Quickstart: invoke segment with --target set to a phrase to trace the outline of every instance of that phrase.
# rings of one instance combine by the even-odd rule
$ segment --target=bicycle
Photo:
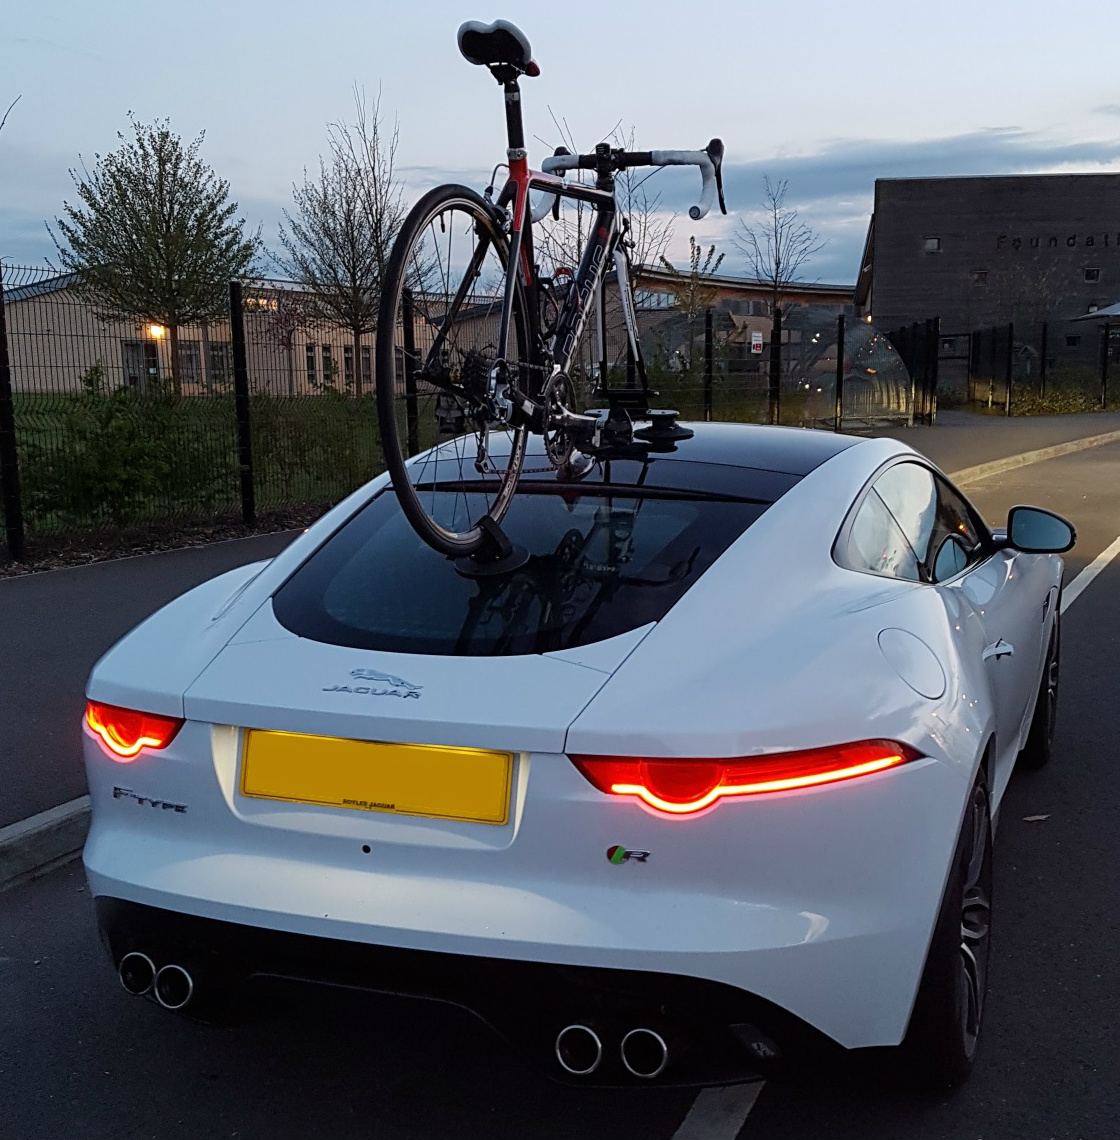
[[[653,409],[637,327],[625,221],[615,200],[615,175],[633,167],[695,165],[702,171],[701,201],[688,212],[694,221],[704,217],[717,197],[725,214],[721,169],[724,144],[715,138],[701,151],[626,151],[602,142],[592,154],[574,154],[561,147],[535,171],[528,166],[520,99],[519,78],[540,75],[527,39],[513,24],[500,20],[486,26],[471,20],[458,29],[458,47],[469,63],[487,67],[504,90],[508,147],[506,182],[495,199],[493,182],[483,195],[464,185],[442,185],[426,193],[409,212],[395,241],[383,280],[376,343],[377,408],[385,462],[402,510],[419,537],[441,554],[495,567],[510,564],[513,548],[499,526],[517,489],[530,434],[540,435],[549,466],[578,475],[602,454],[641,441],[664,445],[692,434],[675,422],[676,412]],[[551,211],[558,218],[561,198],[584,203],[595,211],[576,271],[564,281],[542,276],[534,256],[533,227]],[[627,336],[628,378],[625,386],[611,385],[605,346],[605,280],[613,264]],[[607,405],[578,413],[571,367],[590,315],[594,314],[597,373],[593,396]],[[563,177],[574,169],[595,172],[594,186]],[[534,205],[529,192],[544,192]]]

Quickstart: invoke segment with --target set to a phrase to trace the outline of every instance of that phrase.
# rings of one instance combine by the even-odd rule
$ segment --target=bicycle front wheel
[[[509,508],[524,458],[528,429],[510,427],[491,385],[491,374],[500,353],[499,339],[509,245],[489,203],[468,187],[449,185],[430,190],[409,213],[394,244],[382,286],[376,344],[377,407],[384,458],[402,509],[419,536],[437,551],[456,558],[477,552],[486,540],[481,521],[486,515],[497,524]],[[523,286],[517,282],[505,355],[509,376],[527,391],[531,388],[528,315]]]

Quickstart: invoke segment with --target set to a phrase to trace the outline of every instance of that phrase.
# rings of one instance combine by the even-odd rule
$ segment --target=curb
[[[79,854],[85,842],[90,820],[90,795],[86,795],[0,829],[0,892],[63,864]]]
[[[1073,440],[969,467],[950,474],[955,483],[964,484],[1053,458],[1120,441],[1120,429],[1098,435]]]
[[[90,813],[90,797],[86,795],[32,817],[0,829],[0,892],[54,869],[80,854],[89,827]],[[955,483],[964,484],[1053,458],[1120,441],[1120,429],[1023,453],[966,468],[949,475]]]

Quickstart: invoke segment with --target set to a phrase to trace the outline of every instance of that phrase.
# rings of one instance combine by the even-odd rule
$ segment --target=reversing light
[[[126,763],[136,757],[142,749],[157,750],[164,748],[171,742],[184,723],[183,719],[164,716],[118,707],[94,701],[88,701],[85,720],[90,729],[98,735],[116,759]]]
[[[920,753],[906,745],[894,741],[877,739],[802,751],[727,759],[687,759],[607,756],[571,756],[572,761],[596,788],[611,795],[635,796],[657,810],[675,815],[698,812],[720,799],[800,789],[847,780],[885,770],[918,758]]]

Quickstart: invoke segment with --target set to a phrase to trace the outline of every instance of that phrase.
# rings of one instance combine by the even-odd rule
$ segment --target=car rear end
[[[928,927],[925,902],[898,911],[900,901],[939,892],[928,849],[956,825],[938,818],[957,791],[950,767],[890,738],[855,753],[807,756],[816,724],[791,733],[785,709],[766,708],[765,665],[742,679],[756,690],[757,740],[783,744],[759,787],[725,764],[689,689],[725,658],[728,644],[749,645],[749,627],[738,640],[718,631],[718,576],[747,565],[751,541],[807,473],[673,459],[573,485],[543,479],[520,494],[504,526],[531,557],[523,570],[494,578],[465,574],[417,543],[385,489],[282,576],[263,573],[242,604],[251,612],[182,690],[179,706],[147,709],[129,638],[94,670],[84,736],[95,818],[84,857],[103,929],[125,986],[173,1008],[202,1009],[240,979],[268,974],[451,1000],[474,1010],[558,1073],[589,1080],[737,1080],[799,1040],[829,1038],[846,1045],[886,1043],[903,1028]],[[668,628],[693,614],[711,658]],[[163,639],[158,617],[132,636],[153,647]],[[470,486],[432,490],[453,507]],[[882,1004],[852,992],[862,982],[883,990]],[[161,717],[170,736],[134,715],[136,708]],[[649,730],[670,717],[678,735]],[[619,737],[647,746],[621,752]],[[129,692],[132,710],[112,703]]]

